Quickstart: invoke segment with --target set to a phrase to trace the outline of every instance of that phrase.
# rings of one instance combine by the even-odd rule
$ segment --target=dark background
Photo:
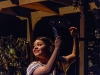
[[[4,14],[0,13],[0,36],[5,36],[14,35],[16,37],[21,37],[26,38],[27,34],[27,30],[26,26],[27,26],[26,20],[20,20],[18,17],[11,15]]]

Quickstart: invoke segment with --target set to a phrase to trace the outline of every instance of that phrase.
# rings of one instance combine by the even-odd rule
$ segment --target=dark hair
[[[49,53],[50,57],[54,49],[54,44],[51,39],[50,39],[46,37],[37,37],[36,40],[40,40],[44,42],[46,45],[46,51],[48,55]]]

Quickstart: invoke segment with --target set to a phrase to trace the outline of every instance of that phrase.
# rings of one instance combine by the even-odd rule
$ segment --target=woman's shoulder
[[[34,66],[35,65],[39,63],[36,61],[34,61],[30,63],[28,67]]]
[[[30,64],[27,69],[27,75],[29,75],[33,72],[35,72],[33,71],[42,65],[40,64],[36,61],[34,61],[31,63]]]
[[[30,63],[27,69],[29,69],[37,65],[41,65],[36,61],[34,61]]]

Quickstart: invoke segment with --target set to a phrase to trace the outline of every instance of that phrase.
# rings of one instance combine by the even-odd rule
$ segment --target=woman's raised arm
[[[73,37],[73,44],[72,53],[64,57],[68,60],[69,64],[71,64],[75,61],[76,57],[76,39],[78,36],[78,31],[76,27],[70,27],[69,29],[70,33]]]

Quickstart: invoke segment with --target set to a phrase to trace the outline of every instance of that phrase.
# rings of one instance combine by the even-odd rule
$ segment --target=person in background
[[[57,36],[55,39],[54,43],[48,38],[44,37],[40,37],[36,38],[36,39],[33,44],[33,53],[36,58],[36,60],[34,61],[28,66],[26,75],[66,75],[66,72],[69,68],[71,64],[75,61],[76,57],[76,39],[78,36],[78,31],[76,27],[70,27],[69,29],[70,33],[73,37],[73,44],[72,53],[68,55],[64,56],[58,56],[60,48],[62,42],[61,40],[61,36]]]

